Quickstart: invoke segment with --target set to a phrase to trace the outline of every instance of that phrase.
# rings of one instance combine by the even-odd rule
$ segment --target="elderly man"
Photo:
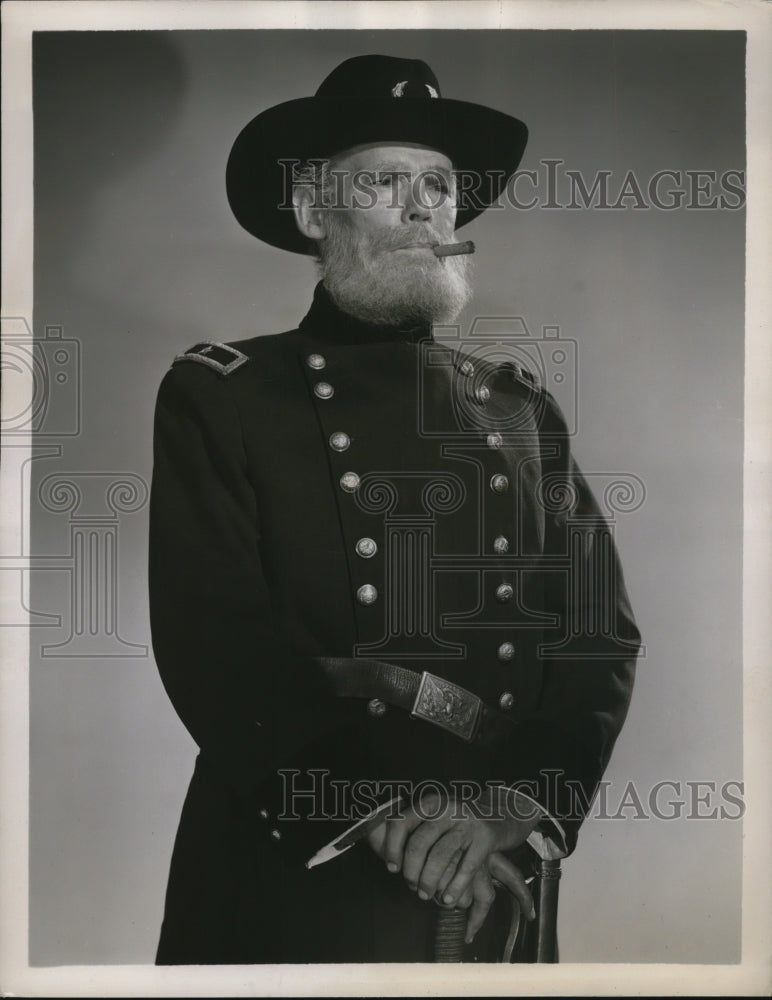
[[[200,343],[176,359],[158,394],[151,514],[151,615],[155,656],[169,695],[200,750],[176,837],[158,963],[430,961],[438,955],[438,921],[459,913],[464,917],[465,960],[492,960],[499,930],[494,885],[503,886],[531,919],[530,857],[557,858],[569,853],[627,712],[639,639],[609,532],[569,451],[567,427],[555,402],[502,347],[494,360],[432,340],[432,325],[451,322],[470,299],[468,255],[455,232],[495,200],[519,163],[528,133],[521,121],[478,105],[445,99],[429,67],[418,61],[370,55],[345,61],[330,74],[315,94],[264,111],[245,127],[231,151],[227,176],[229,202],[239,222],[256,237],[282,250],[315,255],[321,276],[311,308],[296,330],[229,343]],[[367,816],[359,836],[328,846]]]

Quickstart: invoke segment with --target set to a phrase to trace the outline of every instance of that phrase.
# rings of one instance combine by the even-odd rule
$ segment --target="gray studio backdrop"
[[[275,102],[312,93],[331,68],[348,56],[376,51],[427,59],[447,95],[479,101],[523,117],[532,130],[523,170],[554,159],[590,180],[607,169],[615,193],[631,169],[644,184],[659,170],[716,172],[744,169],[744,35],[718,32],[244,32],[42,33],[34,40],[35,244],[34,334],[49,392],[39,400],[35,454],[19,482],[32,498],[30,866],[30,954],[32,964],[150,963],[154,958],[170,851],[196,749],[166,699],[151,656],[146,597],[147,487],[150,481],[152,417],[156,388],[174,355],[200,339],[230,340],[292,328],[307,310],[315,278],[310,262],[256,243],[231,218],[224,194],[224,166],[232,140],[249,117]],[[575,855],[565,864],[560,917],[561,958],[566,961],[733,963],[740,955],[741,821],[712,817],[723,782],[741,779],[741,592],[744,214],[737,196],[723,209],[633,207],[634,196],[620,210],[548,208],[488,212],[465,231],[478,244],[476,298],[462,319],[462,331],[476,315],[521,316],[535,337],[547,325],[578,345],[578,375],[553,388],[566,407],[578,391],[577,457],[587,472],[637,475],[646,490],[642,504],[614,517],[626,578],[647,647],[630,713],[609,771],[608,815],[627,793],[625,818],[588,820]],[[680,819],[643,818],[626,784],[633,781],[643,803],[657,782],[672,780],[659,801],[682,800]]]

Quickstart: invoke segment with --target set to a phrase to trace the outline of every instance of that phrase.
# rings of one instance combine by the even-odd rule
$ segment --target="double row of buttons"
[[[346,432],[338,429],[329,436],[328,443],[330,448],[337,453],[344,453],[351,447],[352,437]],[[378,550],[377,543],[372,538],[362,537],[356,542],[355,549],[357,555],[363,559],[369,559],[376,555]],[[379,595],[376,587],[371,584],[364,584],[358,588],[356,595],[357,601],[364,606],[370,606],[376,603]],[[344,473],[339,479],[340,487],[345,492],[351,494],[356,493],[361,481],[359,475],[352,471]],[[319,381],[313,387],[314,394],[321,400],[329,400],[334,394],[334,387],[326,381]],[[323,370],[327,363],[323,355],[314,353],[307,356],[306,363],[309,368],[315,371]]]
[[[503,474],[494,474],[489,481],[490,490],[498,494],[506,494],[509,490],[509,481],[507,476]],[[480,385],[473,391],[473,397],[481,406],[485,406],[490,399],[490,389],[484,385]],[[503,439],[501,434],[497,432],[491,432],[486,435],[486,444],[491,449],[500,449],[503,445]],[[475,370],[473,363],[466,358],[458,366],[458,370],[467,378],[473,377]]]
[[[328,439],[329,447],[338,454],[348,450],[352,441],[351,436],[345,431],[339,430],[332,433]],[[364,584],[357,589],[356,598],[362,606],[371,606],[377,602],[379,595],[376,587],[371,584]],[[369,559],[378,552],[377,544],[372,538],[364,537],[357,541],[354,549],[360,558]],[[345,493],[353,494],[358,490],[361,480],[357,472],[349,471],[340,476],[339,486]],[[499,473],[492,476],[489,482],[490,489],[499,496],[509,492],[509,481],[506,475]],[[329,382],[319,381],[314,385],[313,392],[319,400],[330,400],[336,391]],[[498,647],[497,656],[501,662],[509,662],[515,658],[515,646],[510,642],[504,642]],[[326,360],[322,354],[312,353],[306,359],[306,363],[312,371],[322,371],[326,366]],[[501,583],[496,590],[496,599],[502,604],[512,599],[514,591],[510,583]],[[509,540],[500,534],[494,539],[493,546],[495,554],[506,554],[509,550]],[[490,400],[490,389],[485,385],[475,388],[474,397],[482,407]],[[368,711],[377,718],[386,712],[386,705],[377,698],[368,703]],[[487,434],[486,443],[490,449],[500,449],[503,444],[502,436],[497,432]],[[504,691],[499,700],[499,706],[504,710],[510,710],[514,703],[513,694]],[[470,379],[474,374],[474,365],[465,359],[459,366],[461,373]]]
[[[492,475],[489,481],[489,487],[495,493],[501,495],[508,493],[510,484],[507,476],[501,473]],[[500,603],[508,603],[514,595],[514,589],[511,584],[505,582],[498,585],[495,592],[496,600]],[[502,662],[511,662],[515,656],[514,643],[506,641],[497,648],[497,659]],[[494,554],[503,555],[509,551],[509,541],[504,535],[497,535],[493,542]],[[490,390],[485,384],[474,389],[473,398],[483,407],[490,399]],[[500,449],[503,445],[502,435],[496,431],[486,435],[486,444],[491,449]],[[473,378],[475,370],[473,363],[466,358],[457,366],[460,373],[468,378]],[[508,711],[514,706],[514,698],[511,692],[504,691],[499,699],[499,705],[502,710]]]

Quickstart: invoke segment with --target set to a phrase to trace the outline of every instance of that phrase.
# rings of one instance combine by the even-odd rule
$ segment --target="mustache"
[[[378,250],[394,250],[416,245],[416,244],[429,246],[443,242],[443,237],[434,227],[424,224],[418,224],[392,229],[386,229],[373,235],[371,242],[372,248]]]
[[[444,234],[432,225],[427,223],[411,223],[394,227],[388,226],[367,232],[365,236],[357,236],[346,218],[336,219],[328,232],[325,249],[345,246],[352,252],[357,252],[357,248],[365,248],[371,253],[389,252],[418,244],[429,246],[441,243],[454,241],[453,231]]]

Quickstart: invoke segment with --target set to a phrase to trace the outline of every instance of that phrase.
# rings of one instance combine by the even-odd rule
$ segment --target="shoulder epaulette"
[[[195,345],[183,353],[176,356],[173,360],[173,364],[183,361],[194,361],[212,368],[221,375],[228,375],[248,361],[249,357],[238,350],[226,344],[215,342],[202,342]]]

